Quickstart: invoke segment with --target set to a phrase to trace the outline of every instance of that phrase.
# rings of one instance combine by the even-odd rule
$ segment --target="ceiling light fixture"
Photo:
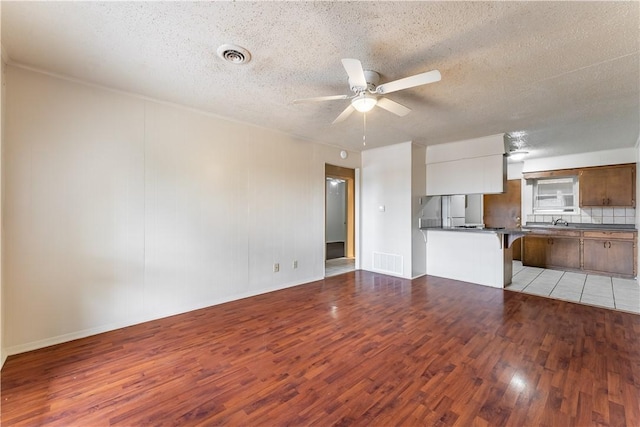
[[[530,153],[526,149],[527,142],[525,137],[527,136],[527,131],[513,131],[506,134],[507,140],[508,138],[508,143],[511,147],[508,156],[511,161],[515,162],[519,162],[523,160]]]
[[[508,138],[512,140],[521,140],[527,135],[526,131],[512,131],[507,134]]]
[[[511,151],[509,154],[509,158],[512,160],[517,162],[522,160],[529,154],[528,151],[520,150],[514,150],[516,151]]]
[[[352,106],[358,111],[364,113],[371,111],[377,103],[377,99],[373,96],[370,95],[365,92],[362,92],[351,100]]]

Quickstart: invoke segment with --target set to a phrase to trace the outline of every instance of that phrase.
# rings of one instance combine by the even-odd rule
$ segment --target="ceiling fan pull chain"
[[[363,121],[364,125],[363,138],[363,146],[366,146],[366,113],[363,113]]]

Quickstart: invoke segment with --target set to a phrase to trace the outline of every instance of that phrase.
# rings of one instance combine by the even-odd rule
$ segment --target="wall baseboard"
[[[176,310],[144,316],[129,320],[100,326],[69,333],[6,348],[2,356],[2,366],[7,357],[18,354],[36,350],[55,345],[127,327],[151,321],[186,313],[246,298],[297,286],[308,284],[319,280],[323,280],[323,277],[313,277],[301,282],[293,282],[280,285],[276,287],[268,288],[247,292],[230,297],[208,301],[186,307]]]

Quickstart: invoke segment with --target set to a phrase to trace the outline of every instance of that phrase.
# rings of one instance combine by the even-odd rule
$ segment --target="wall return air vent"
[[[403,256],[394,254],[389,254],[373,251],[373,270],[384,273],[389,273],[399,275],[403,275]]]

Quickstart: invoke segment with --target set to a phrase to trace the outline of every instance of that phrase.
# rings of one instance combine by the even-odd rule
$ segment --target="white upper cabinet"
[[[427,147],[426,161],[427,165],[427,195],[474,194],[504,193],[504,183],[506,179],[506,158],[504,157],[505,149],[503,134],[499,134],[481,138],[431,146]]]

